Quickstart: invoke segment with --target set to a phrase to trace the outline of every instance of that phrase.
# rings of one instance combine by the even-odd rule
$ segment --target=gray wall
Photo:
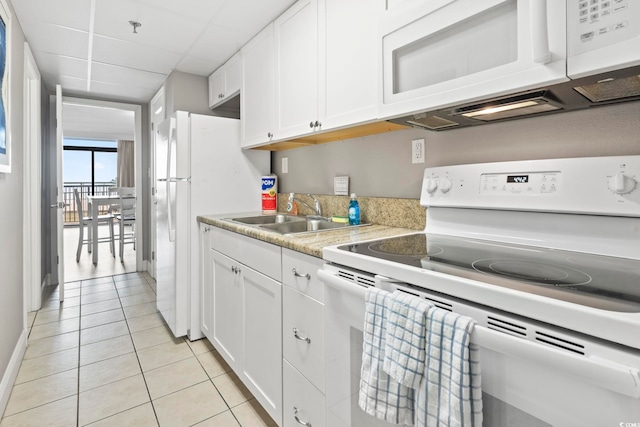
[[[212,115],[208,107],[208,78],[178,71],[173,71],[164,82],[165,94],[165,104],[168,118],[174,112],[179,110],[200,114]]]
[[[23,88],[24,62],[24,36],[17,20],[13,19],[10,37],[9,80],[9,101],[6,107],[9,114],[9,130],[12,147],[11,158],[11,174],[0,173],[0,234],[1,238],[0,251],[0,312],[2,317],[0,323],[0,373],[4,376],[12,354],[24,327],[23,310],[23,166]]]
[[[419,198],[422,174],[425,167],[458,164],[531,159],[640,154],[640,101],[586,110],[440,132],[412,129],[272,153],[272,171],[279,176],[279,192],[333,194],[333,176],[350,175],[350,191],[362,196],[410,198]],[[426,160],[424,164],[411,164],[411,139],[425,138]],[[289,174],[283,174],[281,168],[282,157],[288,157]]]

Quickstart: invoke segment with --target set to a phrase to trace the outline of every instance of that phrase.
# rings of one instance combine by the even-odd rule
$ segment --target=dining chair
[[[98,225],[103,224],[109,225],[109,237],[101,238],[97,236],[91,236],[91,229],[94,219],[91,215],[85,216],[81,198],[77,189],[74,187],[74,196],[78,220],[79,232],[79,236],[76,257],[76,261],[79,263],[83,244],[87,243],[88,252],[91,252],[91,247],[92,239],[94,238],[98,239],[98,242],[110,242],[110,251],[115,254],[114,231],[114,226],[113,222],[114,216],[110,214],[100,215],[95,219],[98,223]],[[86,225],[88,238],[84,240],[84,229]]]
[[[123,257],[125,244],[133,244],[134,251],[136,243],[135,236],[135,229],[136,217],[135,213],[136,207],[136,203],[135,188],[131,187],[120,187],[118,193],[119,197],[118,202],[120,211],[114,214],[114,219],[118,222],[119,228],[119,253],[121,262],[124,262]],[[131,229],[128,233],[124,227],[131,226]]]

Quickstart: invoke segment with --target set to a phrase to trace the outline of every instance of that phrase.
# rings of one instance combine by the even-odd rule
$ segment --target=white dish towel
[[[390,423],[412,425],[415,414],[414,410],[415,390],[400,384],[383,371],[382,367],[384,359],[388,309],[391,299],[391,294],[371,287],[366,294],[365,323],[364,322],[362,363],[359,396],[359,407],[370,415]]]
[[[434,307],[427,312],[427,332],[425,374],[416,392],[416,426],[453,427],[482,427],[482,400],[481,377],[478,347],[471,342],[471,334],[476,323],[474,319]]]
[[[401,384],[416,390],[422,379],[425,370],[426,350],[426,326],[427,312],[434,306],[424,299],[395,290],[391,296],[387,327],[385,354],[383,367],[384,371]]]

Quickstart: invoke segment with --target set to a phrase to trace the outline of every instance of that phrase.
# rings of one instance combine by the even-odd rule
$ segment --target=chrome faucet
[[[315,214],[314,215],[322,219],[326,219],[322,216],[322,211],[320,203],[318,199],[312,195],[308,194],[306,195],[312,198],[314,202],[314,206],[313,207],[303,200],[299,198],[294,197],[294,193],[290,193],[289,201],[291,202],[291,201],[295,200],[300,203],[301,203],[307,207],[315,212]]]

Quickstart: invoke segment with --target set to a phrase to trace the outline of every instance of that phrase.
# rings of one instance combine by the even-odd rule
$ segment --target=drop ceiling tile
[[[155,89],[162,85],[167,76],[161,73],[155,73],[124,67],[101,63],[92,62],[92,80],[97,81],[108,82],[121,85],[129,85],[149,89]]]
[[[73,28],[85,31],[89,31],[90,9],[90,2],[86,0],[57,0],[53,1],[49,0],[45,1],[39,0],[14,0],[12,3],[19,21],[22,23],[24,19],[30,19]]]
[[[279,16],[295,2],[295,0],[276,0],[264,1],[242,0],[227,1],[222,9],[216,14],[212,22],[215,26],[224,26],[235,31],[240,34],[243,45]],[[242,22],[242,26],[234,26],[232,24]]]
[[[80,59],[64,56],[56,55],[44,52],[34,52],[34,57],[36,61],[38,68],[41,73],[52,74],[50,75],[56,74],[71,77],[86,79],[87,77],[87,68],[88,60]]]
[[[101,36],[94,36],[93,59],[95,62],[106,63],[156,73],[168,75],[183,56],[182,54],[129,42]]]
[[[186,52],[206,26],[206,21],[189,18],[168,11],[155,8],[129,0],[97,0],[95,24],[95,34],[106,36],[176,52]],[[137,29],[137,34],[133,34],[133,27],[127,22],[131,20],[139,22],[143,25]]]
[[[203,59],[198,57],[187,55],[179,62],[175,70],[202,76],[208,76],[219,67],[224,64],[225,61],[212,58],[210,59]]]
[[[93,81],[91,85],[90,95],[99,96],[107,96],[111,99],[136,102],[149,102],[158,90],[160,86],[154,89],[149,89],[137,87],[112,84],[103,82],[97,82]]]
[[[53,87],[58,84],[62,85],[63,95],[67,95],[69,91],[78,92],[82,92],[86,91],[87,85],[86,79],[65,76],[53,75],[42,73],[44,80]]]
[[[51,53],[81,59],[87,59],[88,53],[88,49],[89,37],[87,32],[52,24],[45,23],[30,19],[27,19],[21,22],[24,32],[29,35],[25,37],[33,52],[40,52]]]
[[[174,0],[137,0],[137,2],[142,4],[171,12],[171,13],[180,15],[199,20],[209,21],[215,14],[222,7],[226,0],[182,0],[178,2]]]
[[[219,26],[209,26],[202,35],[188,52],[189,55],[208,60],[211,59],[224,62],[240,49],[244,44],[238,32]]]

